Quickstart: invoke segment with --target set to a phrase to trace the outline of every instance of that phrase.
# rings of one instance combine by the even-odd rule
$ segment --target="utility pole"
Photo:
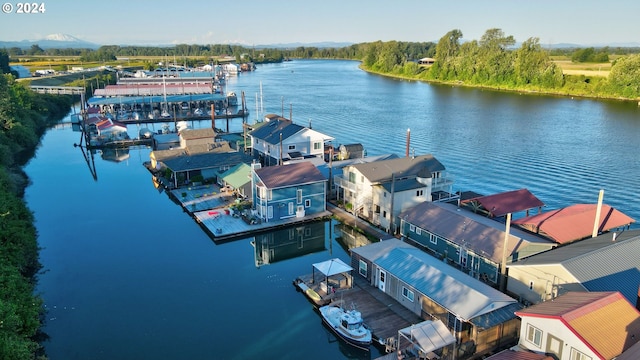
[[[503,243],[503,247],[501,269],[500,289],[503,293],[506,288],[506,278],[507,274],[506,270],[507,254],[507,248],[510,235],[511,213],[507,213],[506,221],[505,234]]]

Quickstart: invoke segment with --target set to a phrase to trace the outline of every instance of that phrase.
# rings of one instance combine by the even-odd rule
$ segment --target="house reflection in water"
[[[101,150],[103,160],[115,162],[121,162],[129,159],[130,154],[129,153],[129,147],[125,148],[105,148]]]
[[[326,238],[331,221],[313,222],[272,231],[262,234],[256,235],[251,243],[254,247],[254,254],[256,267],[308,254],[325,250]]]
[[[347,253],[350,253],[350,249],[370,244],[372,242],[366,236],[352,227],[348,225],[341,223],[336,223],[334,229],[336,238],[339,243]]]

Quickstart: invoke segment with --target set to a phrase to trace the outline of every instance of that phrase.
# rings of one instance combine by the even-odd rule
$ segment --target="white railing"
[[[347,190],[349,190],[357,194],[361,191],[361,186],[351,182],[346,178],[340,175],[336,175],[335,177],[334,175],[334,182],[335,186],[341,187]]]

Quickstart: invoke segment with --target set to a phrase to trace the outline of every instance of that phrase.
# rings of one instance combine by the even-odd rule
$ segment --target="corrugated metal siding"
[[[640,283],[640,235],[639,237],[615,244],[570,260],[564,263],[565,268],[569,271],[590,291],[620,291],[634,306],[637,299],[637,294]]]

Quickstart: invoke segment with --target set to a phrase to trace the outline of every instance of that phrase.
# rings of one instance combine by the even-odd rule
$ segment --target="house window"
[[[535,345],[539,348],[541,347],[542,335],[542,331],[539,329],[529,324],[527,324],[527,330],[526,337],[527,341]]]
[[[268,206],[267,211],[267,218],[269,219],[273,218],[273,206]]]
[[[364,176],[361,176],[361,183],[364,183]]]
[[[304,203],[305,208],[307,208],[311,206],[311,201],[310,199],[306,199]]]
[[[293,215],[294,213],[294,204],[293,202],[289,202],[288,205],[288,213],[289,215]]]
[[[534,284],[534,282],[532,281],[530,281],[529,286],[529,290],[533,290]]]
[[[383,197],[385,197],[386,199],[387,193],[385,192],[383,192]]]
[[[288,145],[288,150],[295,150],[296,148],[296,146],[294,145]]]
[[[314,150],[318,150],[322,149],[322,143],[320,142],[314,142],[314,145],[313,143]]]
[[[268,200],[272,200],[273,196],[272,189],[269,189],[268,192]]]
[[[409,301],[413,302],[414,300],[414,292],[410,290],[403,286],[402,288],[402,292],[403,296],[409,300]]]
[[[354,183],[356,182],[355,177],[356,179],[356,174],[353,172],[349,172],[349,182]]]
[[[424,192],[423,190],[417,190],[416,192],[416,196],[418,197],[423,196]]]
[[[430,236],[430,243],[435,244],[433,245],[437,245],[437,236],[432,234]]]
[[[383,216],[381,217],[386,218],[386,211],[383,211]]]
[[[367,276],[367,267],[368,267],[366,262],[362,260],[359,260],[359,274],[365,277]]]
[[[570,355],[570,360],[592,360],[592,358],[579,351],[574,348],[571,348]]]
[[[289,240],[291,240],[295,239],[295,228],[290,228],[289,231]]]
[[[375,205],[375,213],[378,214],[380,213],[380,207],[379,205]]]
[[[302,191],[303,190],[299,189],[298,188],[296,197],[297,201],[297,204],[301,204],[302,202]]]
[[[422,229],[418,227],[416,227],[416,233],[417,235],[421,235]]]
[[[311,235],[311,228],[309,227],[305,227],[304,230],[304,236],[306,237],[310,237]]]
[[[415,225],[411,224],[409,225],[409,229],[411,232],[415,232]]]

